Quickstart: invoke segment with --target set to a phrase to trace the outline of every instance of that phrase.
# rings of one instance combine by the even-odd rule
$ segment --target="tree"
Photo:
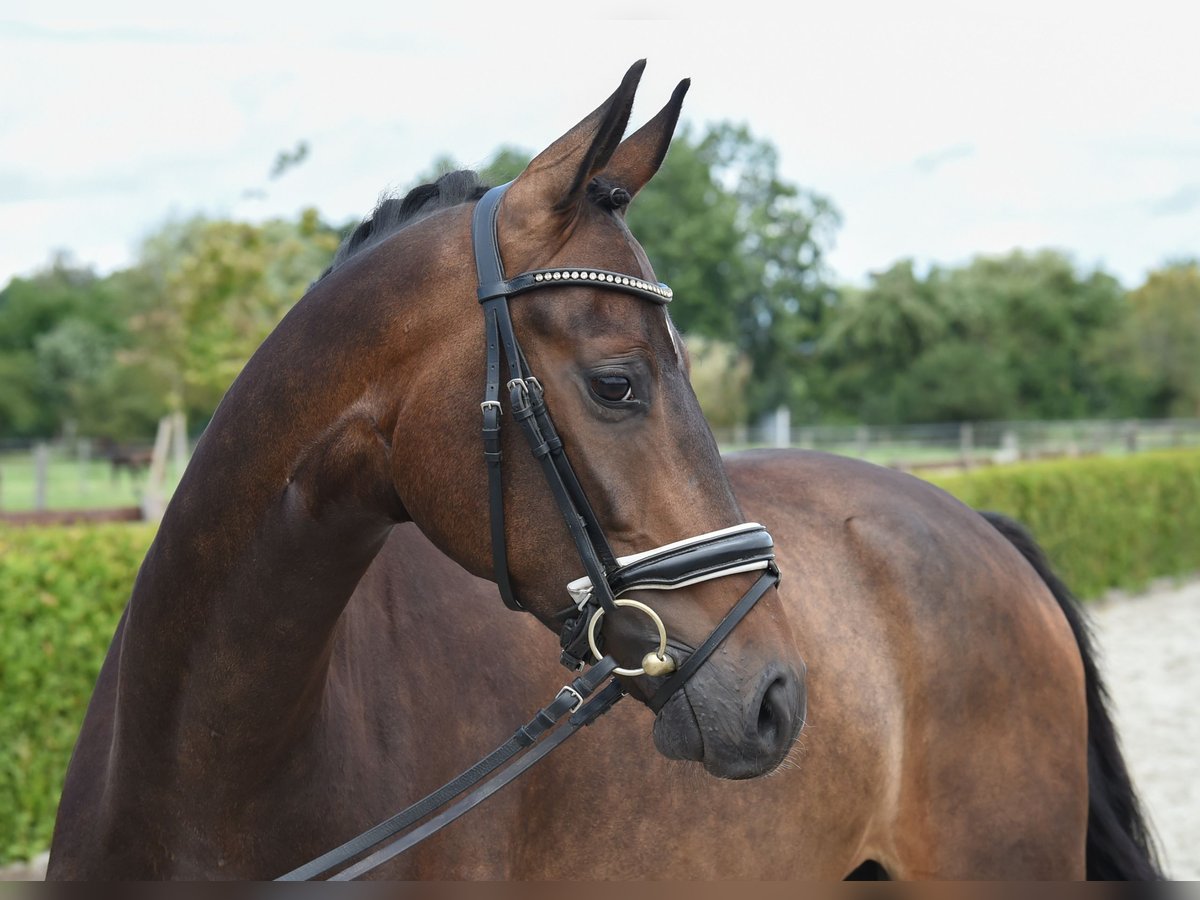
[[[1148,275],[1146,282],[1129,295],[1129,325],[1124,344],[1135,372],[1144,380],[1148,395],[1148,404],[1153,414],[1200,417],[1200,260],[1174,262]]]
[[[746,423],[748,414],[747,389],[751,374],[750,362],[730,343],[692,334],[686,340],[690,366],[690,381],[707,421],[713,428],[731,428]]]
[[[819,399],[823,418],[885,423],[910,420],[912,412],[905,407],[917,399],[927,408],[937,408],[937,403],[928,403],[929,386],[900,388],[900,384],[914,363],[948,336],[953,317],[933,283],[916,275],[912,260],[902,260],[883,272],[872,274],[866,289],[843,288],[830,306],[817,346],[820,381]]]
[[[829,200],[785,181],[778,171],[778,153],[769,142],[755,138],[746,127],[725,123],[712,126],[698,139],[686,125],[675,139],[663,167],[630,208],[629,218],[660,278],[671,284],[677,297],[671,313],[683,330],[731,342],[751,363],[749,410],[760,413],[785,403],[805,417],[811,414],[812,353],[831,294],[824,265],[824,250],[840,220]]]
[[[954,312],[954,332],[979,346],[1003,354],[1016,382],[1018,415],[1031,418],[1074,418],[1082,416],[1111,414],[1113,402],[1096,362],[1097,345],[1122,321],[1124,301],[1120,283],[1102,271],[1080,272],[1067,255],[1049,249],[1033,253],[1017,251],[1004,256],[979,257],[960,269],[936,271],[933,276],[948,308]]]
[[[113,366],[116,338],[89,320],[79,317],[68,317],[35,339],[35,358],[38,377],[43,386],[43,395],[56,411],[59,424],[65,427],[69,422],[87,434],[96,434],[94,426],[103,421],[104,391],[107,376]]]
[[[949,329],[951,317],[933,283],[915,275],[912,260],[902,260],[883,272],[870,275],[870,286],[866,290],[843,289],[832,308],[820,340],[822,351],[869,356],[876,364],[894,369],[919,355],[943,337]]]
[[[1104,349],[1123,321],[1123,293],[1117,281],[1101,271],[1079,272],[1068,257],[1053,251],[976,258],[962,267],[934,268],[922,279],[906,260],[873,277],[866,290],[844,289],[833,306],[819,348],[828,386],[826,416],[881,422],[905,422],[1023,417],[1052,418],[1124,414],[1130,394],[1119,363]]]
[[[66,255],[60,254],[43,270],[28,278],[14,278],[0,293],[0,413],[0,436],[48,437],[60,432],[67,424],[91,415],[93,406],[103,406],[105,399],[94,391],[104,379],[103,370],[113,365],[112,350],[121,340],[125,318],[121,295],[114,291],[111,279],[100,279],[91,269],[74,265]],[[76,377],[87,380],[91,386],[85,390]]]
[[[298,222],[274,220],[261,225],[199,218],[167,225],[144,243],[138,265],[126,275],[125,288],[137,300],[129,324],[137,343],[119,357],[125,365],[145,367],[159,385],[163,412],[183,412],[206,419],[254,350],[327,265],[338,244],[338,232],[321,222],[314,210],[306,210]]]

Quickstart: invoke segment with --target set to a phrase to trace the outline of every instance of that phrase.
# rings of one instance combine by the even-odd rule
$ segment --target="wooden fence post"
[[[77,466],[79,478],[79,488],[81,497],[87,497],[90,485],[90,467],[92,443],[90,439],[85,438],[77,442],[76,449]]]
[[[166,461],[172,429],[172,416],[164,416],[159,422],[153,452],[141,503],[143,516],[147,521],[158,521],[162,516],[165,506],[163,494]]]
[[[861,425],[856,428],[855,439],[856,455],[860,458],[866,458],[870,444],[870,428],[866,425]]]
[[[774,419],[774,446],[785,448],[790,446],[790,409],[782,405],[776,408]]]
[[[172,417],[173,443],[173,460],[176,479],[180,477],[188,461],[189,453],[185,414],[181,411],[176,411]]]
[[[46,444],[39,442],[34,449],[35,484],[34,507],[36,511],[46,510],[48,469],[48,449]]]
[[[1138,452],[1139,435],[1138,420],[1131,420],[1126,424],[1125,435],[1125,448],[1127,452],[1134,453]]]
[[[961,422],[959,432],[960,455],[963,468],[967,469],[971,468],[973,460],[974,442],[973,425],[968,422]]]

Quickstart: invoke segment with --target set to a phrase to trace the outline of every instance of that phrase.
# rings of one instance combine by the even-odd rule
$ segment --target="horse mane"
[[[402,197],[389,193],[384,194],[371,214],[364,219],[343,239],[330,265],[316,281],[320,281],[353,257],[407,226],[435,212],[468,202],[477,202],[491,186],[482,181],[477,172],[465,169],[445,173],[434,182],[416,186]],[[603,177],[595,177],[587,186],[587,200],[605,210],[619,210],[630,203],[631,195],[623,188],[616,186]]]
[[[332,262],[317,280],[323,279],[350,259],[407,226],[435,212],[467,202],[478,201],[489,188],[473,170],[457,170],[442,175],[434,182],[417,186],[402,197],[392,194],[384,194],[371,214],[367,217],[345,237],[335,254]]]

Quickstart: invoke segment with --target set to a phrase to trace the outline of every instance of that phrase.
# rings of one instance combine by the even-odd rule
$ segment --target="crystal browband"
[[[575,282],[601,281],[615,286],[630,287],[654,293],[666,301],[673,297],[673,291],[664,283],[654,283],[624,275],[601,270],[587,269],[568,269],[562,268],[535,271],[531,273],[537,282],[549,280]]]
[[[607,270],[577,267],[554,267],[527,272],[506,281],[490,284],[482,284],[478,291],[478,297],[481,302],[497,296],[509,296],[536,288],[559,285],[602,285],[607,288],[624,291],[659,304],[669,303],[673,297],[673,290],[665,283],[651,281]]]

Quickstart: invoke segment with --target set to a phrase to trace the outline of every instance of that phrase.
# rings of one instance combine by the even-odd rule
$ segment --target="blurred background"
[[[1196,50],[1200,8],[1183,3],[714,3],[616,1],[601,19],[564,16],[560,4],[462,5],[419,14],[400,4],[350,2],[311,13],[289,4],[9,2],[0,11],[0,685],[0,864],[37,855],[48,846],[61,779],[93,681],[158,516],[224,391],[261,341],[327,266],[341,239],[388,192],[401,193],[454,167],[472,167],[499,184],[606,98],[635,59],[649,59],[630,128],[654,115],[681,77],[693,79],[680,128],[663,169],[630,208],[629,223],[676,298],[670,312],[691,348],[694,386],[723,449],[793,445],[862,457],[934,480],[967,502],[1013,514],[1032,527],[1076,592],[1093,599],[1200,572],[1200,54]],[[1123,719],[1176,873],[1200,878],[1200,776],[1195,763],[1200,590],[1139,606],[1104,638]],[[147,522],[63,527],[89,518]]]
[[[625,11],[663,18],[551,19],[535,6],[500,23],[470,9],[454,21],[401,18],[388,4],[361,4],[308,19],[287,9],[214,3],[202,18],[150,5],[16,4],[0,31],[0,228],[0,510],[142,503],[147,480],[164,492],[243,361],[325,266],[341,238],[387,190],[401,192],[452,167],[481,168],[494,182],[512,177],[530,156],[605,98],[633,59],[650,59],[631,127],[652,116],[681,76],[694,81],[667,165],[629,215],[658,273],[676,289],[672,314],[693,349],[696,390],[723,446],[794,443],[913,468],[1200,443],[1200,115],[1193,98],[1200,62],[1190,41],[1199,15],[1178,4],[1111,12],[1086,4],[1010,4],[983,11],[954,4],[798,6],[737,16],[691,4]]]

